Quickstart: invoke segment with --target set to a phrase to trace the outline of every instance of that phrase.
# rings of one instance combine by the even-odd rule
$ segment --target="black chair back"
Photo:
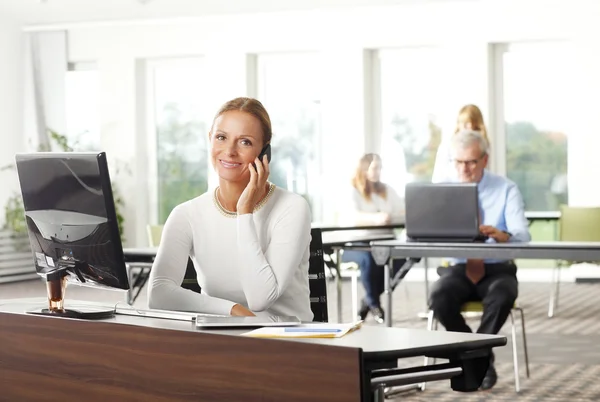
[[[327,285],[325,274],[325,264],[323,256],[323,247],[321,229],[311,229],[311,235],[309,265],[309,284],[311,309],[314,316],[313,321],[320,322],[328,322]],[[181,286],[186,289],[201,293],[201,289],[197,281],[197,275],[192,260],[188,258],[188,263],[184,279]]]
[[[183,288],[191,290],[198,293],[201,293],[201,288],[198,283],[196,271],[193,263],[190,257],[188,261],[185,274],[181,286]]]
[[[314,315],[313,321],[320,322],[328,322],[327,284],[325,273],[325,263],[323,255],[323,249],[322,234],[320,229],[311,229],[310,255],[309,260],[309,282],[311,309]]]

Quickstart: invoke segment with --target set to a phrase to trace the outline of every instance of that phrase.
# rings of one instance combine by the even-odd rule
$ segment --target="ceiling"
[[[59,24],[57,23],[148,19],[210,15],[220,14],[304,10],[323,8],[350,7],[378,5],[416,4],[436,1],[440,2],[453,0],[0,0],[0,19],[11,20],[22,25]]]

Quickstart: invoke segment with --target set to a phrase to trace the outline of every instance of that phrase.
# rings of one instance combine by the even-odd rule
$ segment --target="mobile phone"
[[[271,148],[270,143],[267,143],[263,148],[260,153],[258,157],[258,158],[262,163],[264,155],[268,156],[267,157],[268,162],[270,163],[271,159]]]

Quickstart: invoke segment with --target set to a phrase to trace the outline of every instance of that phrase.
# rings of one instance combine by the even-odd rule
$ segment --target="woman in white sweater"
[[[352,181],[352,200],[354,220],[357,225],[384,225],[401,221],[404,216],[404,202],[392,187],[380,181],[382,164],[378,154],[369,153],[364,155],[360,160],[354,177]],[[359,318],[364,320],[369,312],[377,322],[384,323],[384,312],[380,304],[380,296],[384,290],[384,272],[383,267],[376,264],[370,251],[349,250],[344,251],[341,259],[345,262],[356,262],[361,273],[361,281],[366,293],[359,311]],[[397,258],[394,262],[393,273],[397,272],[405,261]],[[382,234],[387,234],[393,233],[393,229],[382,229]]]
[[[175,207],[165,223],[160,244],[150,277],[148,298],[150,308],[186,311],[223,315],[249,316],[258,314],[296,316],[302,320],[310,321],[313,317],[310,307],[308,278],[309,250],[311,222],[309,206],[302,197],[279,188],[268,182],[269,166],[267,155],[260,161],[257,157],[272,138],[270,117],[259,100],[248,98],[236,98],[224,104],[216,114],[209,136],[211,147],[211,161],[219,177],[219,185],[214,192],[209,192]],[[193,260],[202,294],[181,287],[189,256]]]

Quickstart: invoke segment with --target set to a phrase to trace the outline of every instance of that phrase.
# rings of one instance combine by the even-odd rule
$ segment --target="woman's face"
[[[370,164],[367,171],[367,179],[371,182],[375,182],[375,183],[380,181],[382,164],[380,160],[378,159],[374,159]]]
[[[474,130],[476,129],[473,124],[471,120],[466,116],[460,116],[458,120],[458,125],[460,130]]]
[[[254,162],[263,146],[263,134],[261,125],[258,119],[248,113],[240,111],[229,111],[218,116],[214,122],[210,135],[211,149],[211,161],[219,177],[228,181],[248,181],[250,176],[248,164]]]

